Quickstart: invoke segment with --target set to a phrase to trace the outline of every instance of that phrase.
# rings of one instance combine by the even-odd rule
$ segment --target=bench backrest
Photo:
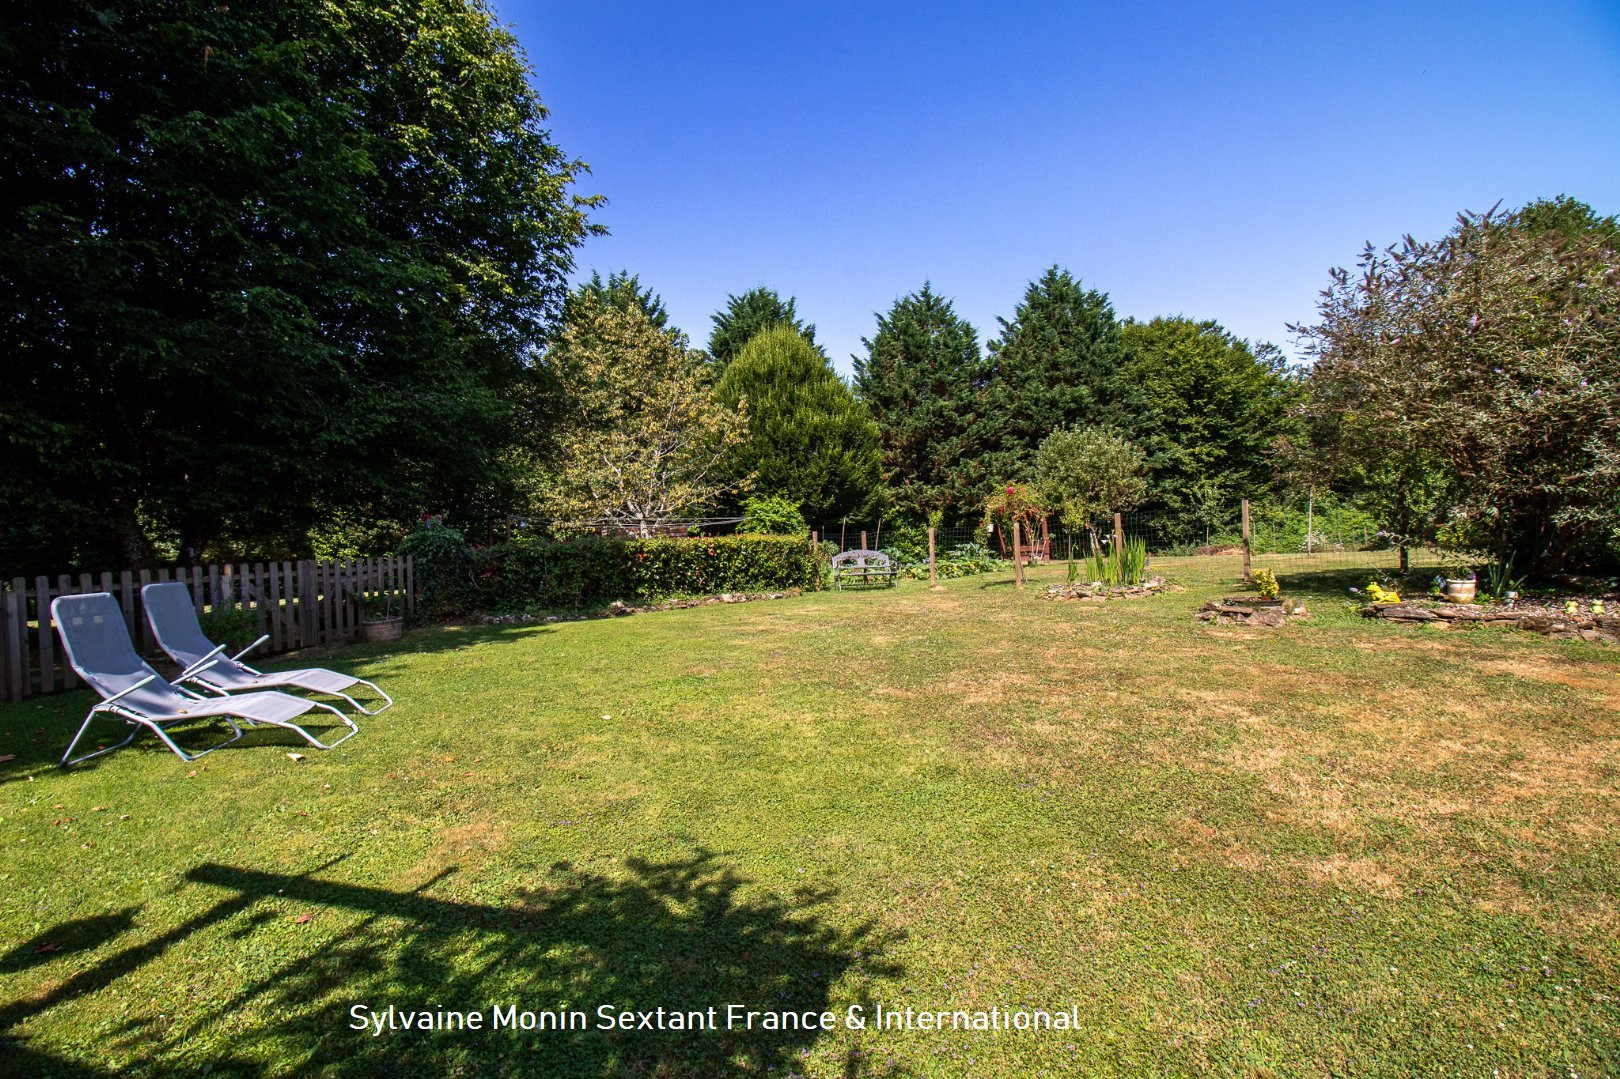
[[[890,557],[883,552],[872,550],[848,550],[835,555],[832,560],[833,568],[874,568],[887,569],[891,567]]]

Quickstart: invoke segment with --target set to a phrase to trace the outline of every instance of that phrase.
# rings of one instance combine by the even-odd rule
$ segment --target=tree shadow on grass
[[[1350,588],[1355,588],[1364,592],[1368,584],[1381,571],[1365,568],[1322,570],[1278,574],[1278,582],[1286,594],[1312,596],[1323,599],[1344,599],[1351,597]],[[1433,570],[1419,570],[1408,574],[1401,589],[1404,594],[1412,585],[1422,583],[1425,588]]]
[[[846,929],[820,913],[833,892],[806,888],[787,898],[760,893],[708,850],[661,861],[630,859],[612,876],[559,863],[499,907],[437,898],[429,894],[452,870],[409,892],[217,864],[201,864],[185,874],[188,882],[219,893],[212,906],[183,923],[110,956],[33,997],[0,1006],[0,1030],[102,990],[152,961],[182,959],[192,935],[207,931],[216,954],[222,932],[240,940],[234,952],[256,956],[259,968],[226,999],[211,998],[160,1027],[143,1012],[103,1038],[120,1059],[156,1068],[207,1062],[214,1070],[250,1074],[323,1068],[342,1073],[709,1076],[736,1072],[790,1074],[822,1033],[818,1030],[724,1030],[727,1003],[759,1011],[821,1012],[831,1006],[830,986],[849,972],[884,978],[899,972],[882,954],[897,938],[869,923]],[[369,1032],[349,1029],[359,1003],[373,1010],[478,1010],[485,1016],[485,1030]],[[594,1029],[601,1004],[632,1011],[692,1012],[715,1008],[722,1030]],[[487,1029],[492,1006],[538,1013],[583,1012],[588,1029]],[[46,1056],[14,1037],[0,1043],[40,1059]],[[842,1070],[853,1076],[864,1069],[853,1050]],[[290,924],[309,939],[293,948],[286,944]],[[65,925],[42,937],[69,934]]]

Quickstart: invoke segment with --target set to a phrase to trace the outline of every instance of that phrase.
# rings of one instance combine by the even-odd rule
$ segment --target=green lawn
[[[1345,608],[1342,577],[1322,576],[1287,589],[1313,598],[1314,619],[1271,632],[1207,626],[1190,619],[1201,600],[1229,592],[1224,562],[1161,563],[1188,591],[1109,605],[1048,602],[1000,577],[678,611],[555,625],[420,630],[395,651],[354,647],[325,661],[380,680],[402,702],[337,750],[294,762],[289,735],[262,731],[189,767],[150,740],[67,774],[53,766],[89,701],[71,693],[0,708],[0,904],[0,1069],[44,1075],[214,1069],[258,1073],[598,1074],[1009,1075],[1100,1073],[1591,1075],[1620,1072],[1620,651],[1507,631],[1450,632],[1367,622]],[[756,1010],[1077,1008],[1077,1032],[397,1032],[377,1037],[349,1029],[351,1007],[575,1009],[720,1009],[732,1002]]]

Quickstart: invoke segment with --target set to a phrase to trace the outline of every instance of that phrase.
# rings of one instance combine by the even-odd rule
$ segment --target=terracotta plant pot
[[[404,630],[404,620],[401,615],[375,620],[363,620],[360,624],[360,636],[363,641],[371,643],[396,641],[402,638]]]
[[[1477,587],[1477,582],[1473,579],[1446,579],[1442,591],[1443,597],[1451,603],[1468,604],[1475,602]]]

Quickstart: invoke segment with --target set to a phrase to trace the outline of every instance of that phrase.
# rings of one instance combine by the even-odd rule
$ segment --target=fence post
[[[860,535],[860,548],[863,550],[867,549],[867,533],[865,530],[861,530]]]
[[[937,587],[935,556],[936,552],[935,528],[931,526],[927,530],[928,542],[929,576],[930,588]]]
[[[1024,575],[1020,547],[1020,525],[1016,517],[1012,523],[1012,541],[1015,572],[1015,587],[1021,590],[1024,586]]]
[[[1250,510],[1249,500],[1245,498],[1241,502],[1241,519],[1243,570],[1243,584],[1253,584],[1251,565],[1252,550],[1251,539]]]
[[[6,591],[3,595],[3,616],[0,620],[0,665],[4,674],[3,682],[7,698],[13,701],[23,699],[26,676],[26,667],[22,661],[23,651],[17,638],[17,628],[21,620],[17,612],[20,597],[16,591]]]
[[[1123,551],[1124,541],[1122,518],[1122,514],[1117,512],[1114,515],[1114,549],[1116,559],[1123,557],[1121,553]]]

